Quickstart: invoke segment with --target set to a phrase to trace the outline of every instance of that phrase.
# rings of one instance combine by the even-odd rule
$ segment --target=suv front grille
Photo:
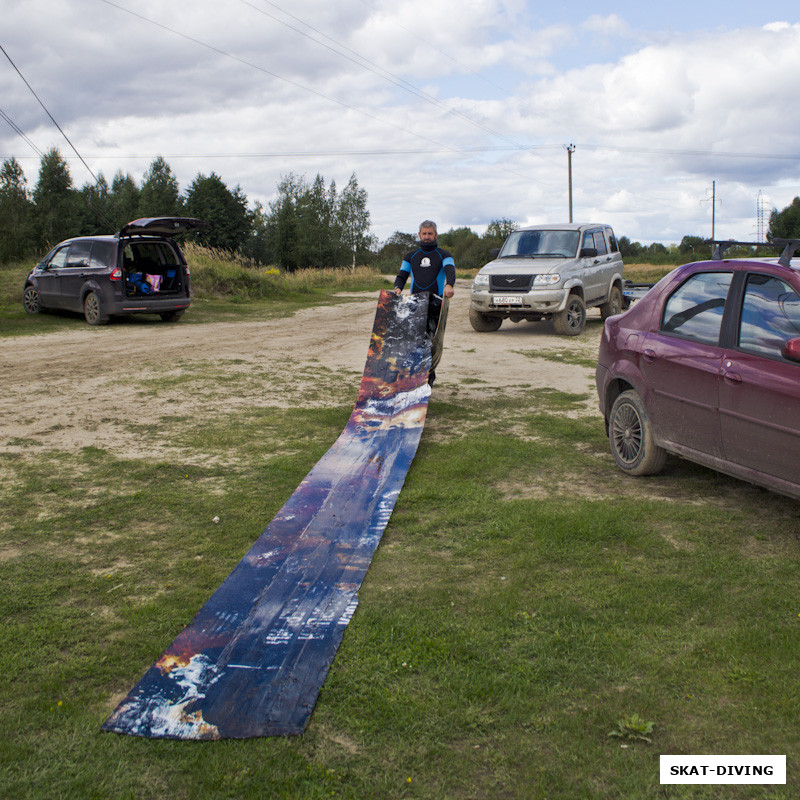
[[[495,292],[528,292],[530,289],[532,276],[528,275],[490,275],[490,291]]]

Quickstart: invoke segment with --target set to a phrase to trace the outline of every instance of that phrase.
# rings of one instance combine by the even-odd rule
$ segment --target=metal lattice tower
[[[765,236],[764,201],[763,191],[759,190],[757,201],[757,242],[765,242]]]

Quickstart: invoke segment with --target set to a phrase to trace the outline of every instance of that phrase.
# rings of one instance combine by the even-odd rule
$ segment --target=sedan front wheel
[[[609,418],[609,436],[612,453],[618,467],[629,475],[640,476],[656,474],[663,468],[666,458],[666,452],[654,443],[651,424],[642,400],[635,390],[627,390],[618,396],[612,407]]]

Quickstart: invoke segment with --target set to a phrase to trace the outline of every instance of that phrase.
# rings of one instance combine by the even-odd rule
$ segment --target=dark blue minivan
[[[90,325],[105,324],[112,316],[136,313],[156,313],[165,321],[178,320],[190,304],[190,273],[183,253],[172,237],[200,228],[206,224],[199,219],[179,217],[142,218],[128,223],[116,235],[77,237],[64,241],[51,250],[26,278],[23,294],[23,306],[31,315],[47,309],[61,309],[82,312]]]

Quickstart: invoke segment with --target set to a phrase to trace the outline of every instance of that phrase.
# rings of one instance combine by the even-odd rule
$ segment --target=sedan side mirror
[[[781,353],[783,357],[791,361],[800,362],[800,337],[787,340],[782,346]]]
[[[597,257],[598,253],[597,248],[582,248],[579,255],[580,258],[592,258]]]

